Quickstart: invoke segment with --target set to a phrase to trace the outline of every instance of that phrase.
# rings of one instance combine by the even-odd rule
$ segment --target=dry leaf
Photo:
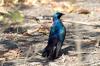
[[[40,2],[43,4],[47,4],[54,1],[55,0],[41,0]]]
[[[3,61],[5,61],[5,58],[0,58],[0,62]]]
[[[51,5],[54,11],[66,12],[70,13],[71,12],[75,12],[77,9],[78,8],[74,5],[70,3],[66,2],[59,2],[61,3],[56,2],[52,2]]]
[[[26,35],[32,35],[32,33],[34,33],[38,31],[40,29],[38,28],[34,29],[28,29],[26,33]]]
[[[100,8],[97,8],[93,10],[97,11],[95,12],[100,12]]]
[[[4,55],[5,58],[10,60],[13,59],[19,58],[21,54],[19,50],[17,49],[13,50],[10,50],[6,53]]]
[[[38,32],[45,34],[48,34],[50,29],[50,25],[46,23],[43,23],[38,30]]]
[[[89,10],[83,9],[79,9],[78,12],[80,14],[89,14],[91,12]]]
[[[32,36],[32,34],[28,32],[29,33],[26,32],[22,34],[25,36]]]
[[[32,6],[33,0],[25,0],[24,3],[24,5],[31,6]]]

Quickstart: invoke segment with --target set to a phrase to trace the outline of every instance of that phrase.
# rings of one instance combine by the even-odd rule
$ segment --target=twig
[[[75,25],[75,31],[76,29],[75,34],[78,35],[73,37],[76,39],[81,39],[81,34],[78,32],[79,28],[78,29],[79,24],[75,24],[74,27]],[[76,41],[76,45],[77,51],[78,52],[81,52],[81,41]],[[79,53],[78,56],[79,61],[78,59],[79,66],[81,66],[82,62],[81,61],[81,55],[82,57],[81,53]]]
[[[27,54],[24,61],[24,64],[26,64],[26,62],[28,59],[28,57],[30,53],[32,48],[30,47],[32,46],[30,46],[27,52]]]
[[[90,25],[91,26],[100,25],[100,21],[94,22],[90,21],[92,22],[86,21],[87,22],[77,21],[67,20],[63,20],[63,22],[74,23],[79,24]]]
[[[100,54],[100,52],[95,52],[97,51],[93,52],[88,52],[80,51],[82,52],[72,51],[67,51],[71,54]]]

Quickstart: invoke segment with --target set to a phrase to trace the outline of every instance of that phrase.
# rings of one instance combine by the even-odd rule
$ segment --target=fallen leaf
[[[79,9],[78,12],[80,14],[89,14],[91,12],[89,10],[83,9]]]
[[[4,56],[5,58],[10,60],[13,59],[19,58],[21,55],[20,51],[17,49],[13,50],[10,50],[4,54]]]
[[[76,6],[70,3],[66,2],[59,2],[61,3],[56,2],[52,2],[51,4],[52,8],[54,11],[67,12],[67,13],[76,12],[77,8]]]

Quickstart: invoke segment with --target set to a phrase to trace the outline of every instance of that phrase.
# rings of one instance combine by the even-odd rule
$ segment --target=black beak
[[[63,12],[62,15],[65,15]]]

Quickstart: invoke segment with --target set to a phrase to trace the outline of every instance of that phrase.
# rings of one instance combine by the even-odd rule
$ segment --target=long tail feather
[[[58,42],[56,46],[50,47],[50,46],[45,48],[42,54],[43,57],[47,57],[48,59],[53,60],[59,57],[59,55],[62,55],[60,54],[61,50],[61,42]]]
[[[55,57],[58,58],[61,51],[61,45],[62,47],[61,42],[58,42],[56,48],[56,50],[55,55],[56,53]]]
[[[49,55],[50,50],[49,49],[47,46],[43,51],[42,54],[43,57],[48,57]]]

